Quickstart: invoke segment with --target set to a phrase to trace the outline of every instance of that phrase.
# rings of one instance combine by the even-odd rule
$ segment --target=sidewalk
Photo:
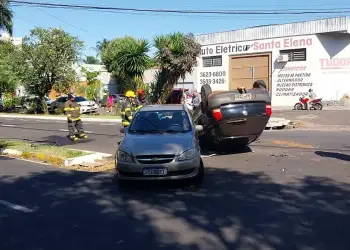
[[[350,110],[323,110],[319,111],[301,110],[303,111],[293,110],[286,111],[280,110],[275,110],[272,114],[272,118],[283,118],[289,120],[293,122],[299,122],[305,127],[329,128],[343,128],[350,129]]]
[[[66,120],[68,119],[64,116],[54,115],[26,115],[8,114],[0,114],[0,118],[7,118],[26,119],[46,120]],[[82,116],[82,120],[84,121],[93,122],[100,122],[115,123],[119,123],[121,122],[121,118],[119,117],[115,117],[115,118],[111,116],[111,118],[105,118],[106,116],[101,117],[99,116],[92,117]]]

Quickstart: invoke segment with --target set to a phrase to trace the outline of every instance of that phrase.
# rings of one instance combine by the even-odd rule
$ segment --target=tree
[[[13,92],[16,88],[18,81],[14,67],[14,62],[12,59],[15,55],[16,51],[16,47],[10,42],[2,41],[0,41],[0,97],[3,93],[8,92]]]
[[[12,37],[12,32],[13,24],[12,20],[13,14],[9,6],[9,1],[7,0],[1,0],[0,3],[0,29],[6,30]]]
[[[94,64],[96,65],[100,64],[100,61],[96,58],[93,56],[86,56],[86,60],[85,58],[84,63],[89,64]]]
[[[77,74],[73,68],[74,64],[79,60],[83,44],[81,41],[62,30],[57,28],[51,29],[36,28],[30,31],[30,35],[23,39],[23,43],[17,57],[16,56],[18,74],[26,90],[31,94],[37,95],[41,98],[45,112],[48,112],[44,98],[53,89],[59,92],[67,89],[75,83]]]
[[[101,82],[98,78],[100,72],[96,71],[89,71],[83,67],[82,72],[85,74],[87,83],[86,93],[86,97],[90,100],[95,100],[100,96],[100,92],[102,83]]]
[[[171,34],[159,36],[155,38],[154,44],[157,50],[155,57],[159,64],[161,72],[159,74],[160,79],[156,80],[156,84],[161,85],[156,88],[158,91],[162,91],[162,93],[156,93],[155,96],[160,96],[160,101],[165,102],[166,98],[170,93],[173,87],[179,80],[181,78],[184,80],[187,73],[191,73],[193,69],[197,64],[197,57],[199,56],[201,47],[198,43],[195,42],[193,34],[189,34],[185,35],[179,32]]]
[[[142,39],[137,39],[130,37],[126,37],[122,38],[118,38],[111,41],[108,44],[102,51],[101,59],[107,70],[119,79],[124,90],[128,88],[135,89],[142,85],[143,81],[143,75],[145,70],[149,68],[150,62],[150,58],[147,53],[148,53],[150,48],[149,44],[146,40]]]
[[[107,39],[103,39],[102,41],[98,41],[96,45],[96,48],[98,56],[101,56],[102,51],[106,48],[109,42]]]

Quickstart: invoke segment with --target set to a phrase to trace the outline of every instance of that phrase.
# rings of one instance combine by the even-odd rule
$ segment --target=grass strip
[[[21,141],[15,140],[0,140],[0,149],[9,149],[21,151],[22,153],[21,157],[27,159],[37,160],[55,165],[63,165],[65,159],[73,158],[86,155],[90,153],[70,149],[62,147],[47,145],[40,145]]]

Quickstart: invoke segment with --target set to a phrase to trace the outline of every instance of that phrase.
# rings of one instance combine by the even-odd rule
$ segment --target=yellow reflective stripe
[[[132,116],[129,116],[128,119],[131,120],[132,120]]]
[[[122,125],[128,126],[130,123],[126,121],[124,121],[123,120]]]
[[[71,114],[67,114],[67,117],[71,117]]]
[[[64,111],[73,111],[78,110],[81,108],[79,107],[72,108],[66,107],[68,108],[64,108]]]
[[[123,111],[119,112],[122,114],[125,114],[125,112]]]
[[[125,112],[130,111],[131,111],[131,108],[125,108]]]

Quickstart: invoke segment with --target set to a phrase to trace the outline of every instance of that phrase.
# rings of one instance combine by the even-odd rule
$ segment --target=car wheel
[[[203,182],[204,178],[204,165],[202,159],[201,161],[198,174],[193,178],[192,183],[193,185],[197,186],[201,186]]]
[[[212,92],[211,86],[208,84],[206,84],[201,87],[201,104],[202,112],[206,114],[208,111],[208,97]]]

